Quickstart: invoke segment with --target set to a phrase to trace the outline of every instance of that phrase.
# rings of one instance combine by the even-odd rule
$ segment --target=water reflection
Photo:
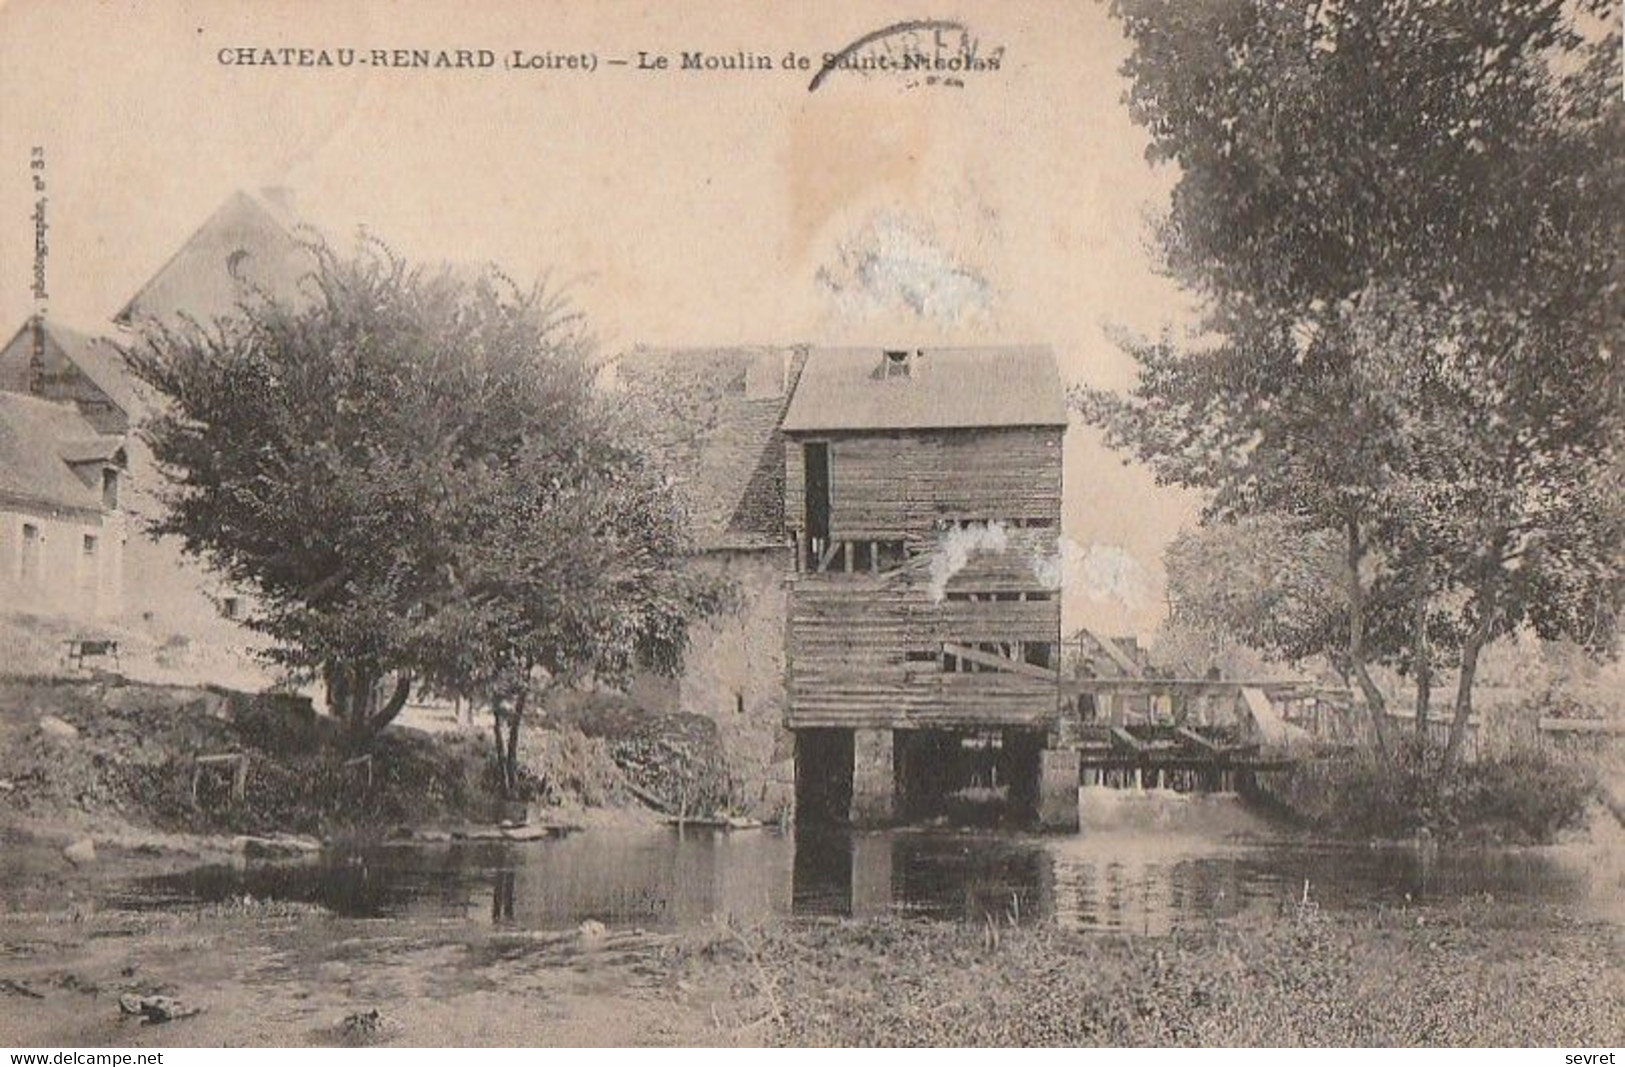
[[[1058,838],[990,832],[917,829],[869,833],[829,831],[784,835],[772,832],[594,831],[542,844],[460,843],[365,849],[292,866],[213,867],[144,882],[123,901],[148,905],[176,900],[217,900],[238,896],[313,902],[349,916],[425,915],[539,928],[566,928],[590,918],[614,926],[660,929],[693,928],[725,917],[745,923],[776,915],[835,916],[914,915],[953,920],[1016,922],[1052,921],[1065,927],[1154,933],[1251,912],[1272,915],[1307,898],[1321,908],[1351,908],[1476,896],[1580,905],[1598,893],[1583,867],[1545,853],[1427,853],[1416,850],[1333,847],[1236,824],[1236,802],[1210,799],[1170,812],[1177,800],[1161,799],[1087,822],[1084,834]]]

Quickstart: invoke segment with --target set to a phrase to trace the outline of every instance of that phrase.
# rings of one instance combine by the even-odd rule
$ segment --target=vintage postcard
[[[0,1045],[46,1055],[86,1049],[678,1046],[1547,1046],[1602,1064],[1625,1019],[1625,717],[1621,316],[1625,125],[1619,0],[1175,0],[784,3],[386,0],[6,0],[0,34]]]

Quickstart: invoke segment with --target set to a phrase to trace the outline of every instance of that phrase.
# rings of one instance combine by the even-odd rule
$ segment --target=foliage
[[[1283,772],[1288,777],[1275,794],[1291,809],[1319,831],[1345,837],[1403,839],[1425,830],[1440,838],[1511,844],[1550,844],[1563,831],[1580,825],[1600,793],[1595,764],[1579,756],[1556,754],[1535,744],[1485,756],[1470,762],[1445,765],[1438,747],[1414,737],[1397,746],[1392,760],[1382,761],[1360,753],[1306,763]]]
[[[677,567],[682,547],[676,505],[624,441],[628,429],[594,390],[589,339],[563,299],[539,286],[524,290],[493,269],[474,279],[415,267],[370,238],[348,259],[318,241],[309,247],[318,264],[297,301],[257,294],[225,321],[158,330],[131,358],[170,403],[146,431],[157,457],[176,477],[158,532],[176,535],[233,582],[255,592],[253,626],[277,639],[276,657],[298,669],[324,671],[331,696],[358,738],[369,739],[398,709],[414,676],[440,691],[487,699],[499,712],[536,678],[622,677],[639,657],[670,671],[681,652],[686,618],[706,597]],[[380,682],[393,671],[398,680],[393,700],[380,700]]]
[[[1589,155],[1599,124],[1617,124],[1617,24],[1617,5],[1607,0],[1520,0],[1496,5],[1379,0],[1189,4],[1178,0],[1119,0],[1112,6],[1134,48],[1124,67],[1131,115],[1151,134],[1150,159],[1178,164],[1181,174],[1163,241],[1174,273],[1207,294],[1264,308],[1309,310],[1357,295],[1375,279],[1404,278],[1422,288],[1507,289],[1538,283],[1569,291],[1588,308],[1612,261],[1596,247],[1584,263],[1570,263],[1559,239],[1608,227],[1609,189],[1596,187],[1598,161]],[[1556,265],[1584,267],[1580,276],[1549,277]]]
[[[1625,1004],[1616,939],[1603,927],[1578,923],[1542,910],[1466,904],[1448,909],[1401,907],[1366,913],[1305,912],[1283,899],[1280,914],[1189,927],[1156,937],[1080,933],[1045,924],[1018,927],[999,914],[965,924],[898,919],[772,925],[763,930],[716,933],[679,956],[684,984],[696,985],[720,967],[734,978],[719,1021],[742,1043],[795,1047],[903,1045],[932,1047],[1135,1046],[1247,1047],[1460,1046],[1609,1042]]]
[[[1270,673],[1270,657],[1247,645],[1225,630],[1196,622],[1176,609],[1161,621],[1148,648],[1149,661],[1157,669],[1174,678],[1199,678],[1216,670],[1221,678],[1258,678]]]
[[[1180,532],[1164,553],[1173,614],[1186,623],[1238,638],[1242,643],[1277,658],[1297,662],[1335,646],[1345,625],[1340,596],[1341,548],[1330,534],[1270,513]]]
[[[1113,7],[1131,42],[1129,108],[1151,134],[1150,158],[1178,165],[1180,177],[1159,239],[1169,271],[1207,302],[1203,335],[1192,344],[1125,340],[1141,371],[1129,397],[1080,390],[1074,403],[1119,446],[1153,465],[1161,481],[1210,490],[1209,523],[1267,514],[1340,539],[1342,636],[1327,627],[1314,639],[1350,665],[1380,725],[1382,698],[1364,666],[1398,650],[1381,617],[1409,602],[1415,663],[1425,665],[1441,597],[1453,614],[1444,627],[1461,650],[1456,723],[1465,724],[1478,651],[1492,638],[1528,621],[1550,634],[1592,626],[1618,597],[1618,513],[1605,488],[1617,479],[1621,433],[1620,378],[1607,338],[1618,335],[1617,202],[1625,188],[1617,68],[1616,3],[1533,0],[1497,5],[1368,0],[1230,5],[1120,0]]]

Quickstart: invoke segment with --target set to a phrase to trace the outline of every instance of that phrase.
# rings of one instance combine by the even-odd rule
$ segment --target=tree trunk
[[[491,704],[496,765],[498,773],[500,790],[504,798],[510,797],[512,789],[508,774],[509,762],[506,757],[506,735],[504,730],[505,718],[503,704],[500,699],[493,699]]]
[[[1453,717],[1443,758],[1444,768],[1449,769],[1459,764],[1472,711],[1472,692],[1481,646],[1476,633],[1465,640],[1461,652],[1460,671]]]
[[[1413,669],[1416,687],[1415,715],[1417,737],[1425,740],[1428,735],[1428,725],[1432,686],[1431,655],[1427,632],[1428,606],[1428,589],[1425,582],[1419,582],[1416,592],[1413,643]]]
[[[1481,651],[1493,632],[1496,607],[1495,589],[1489,588],[1482,593],[1477,624],[1464,640],[1461,648],[1459,674],[1454,711],[1443,760],[1444,766],[1447,770],[1459,765],[1472,713],[1472,692]]]
[[[1365,592],[1359,573],[1359,567],[1364,551],[1357,519],[1347,521],[1347,567],[1349,623],[1348,662],[1361,690],[1372,722],[1374,742],[1379,757],[1386,762],[1388,751],[1386,699],[1371,677],[1365,660],[1364,637]]]
[[[325,670],[329,708],[343,726],[347,741],[352,747],[365,748],[400,713],[410,693],[412,682],[411,676],[403,672],[397,675],[394,690],[387,700],[379,701],[379,686],[383,679],[382,673],[363,664],[339,663],[328,665]]]
[[[347,741],[353,747],[362,747],[368,739],[365,728],[372,715],[372,709],[376,696],[377,675],[362,664],[340,665],[338,672],[341,679],[342,704],[341,713]]]
[[[411,675],[401,671],[396,677],[395,689],[387,700],[373,711],[365,724],[367,741],[369,741],[391,723],[401,711],[410,694],[412,683]]]
[[[500,788],[504,799],[515,799],[520,781],[517,752],[520,728],[528,699],[528,691],[520,689],[511,708],[507,708],[499,698],[492,701],[493,731]]]
[[[506,799],[515,799],[519,784],[519,769],[517,755],[517,750],[520,729],[527,701],[528,691],[522,688],[517,697],[509,723],[508,742],[506,755],[507,765],[505,777],[508,791]]]

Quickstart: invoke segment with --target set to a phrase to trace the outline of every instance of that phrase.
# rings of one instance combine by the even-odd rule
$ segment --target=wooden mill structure
[[[1045,347],[813,350],[785,413],[785,523],[793,549],[786,622],[786,725],[795,734],[798,807],[872,824],[919,812],[932,800],[969,784],[995,785],[1049,826],[1075,826],[1078,761],[1075,749],[1058,743],[1059,553],[1066,403],[1053,357]]]

